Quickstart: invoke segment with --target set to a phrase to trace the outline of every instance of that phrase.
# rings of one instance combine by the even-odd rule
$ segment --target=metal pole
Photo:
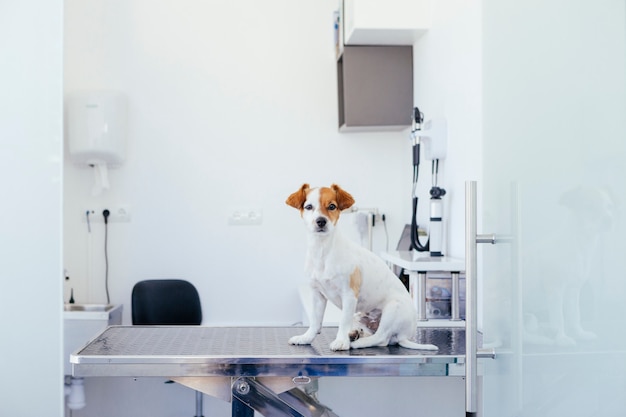
[[[204,417],[203,414],[203,393],[200,391],[195,391],[196,407],[196,417]]]
[[[477,408],[477,315],[477,203],[476,181],[467,181],[465,185],[465,251],[466,273],[466,314],[465,329],[466,333],[465,372],[466,408],[466,416],[471,417],[476,416]]]
[[[460,321],[460,292],[459,288],[460,276],[460,271],[453,271],[451,274],[451,321]]]
[[[418,271],[417,276],[418,277],[417,284],[417,290],[418,310],[417,308],[418,321],[427,321],[426,295],[426,285],[427,275],[426,271]]]

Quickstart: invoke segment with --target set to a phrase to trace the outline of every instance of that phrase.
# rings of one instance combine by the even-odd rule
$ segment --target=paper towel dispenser
[[[94,194],[98,194],[104,189],[109,188],[107,169],[111,167],[117,167],[122,164],[125,158],[126,137],[127,101],[123,93],[112,91],[86,91],[74,93],[68,96],[66,103],[67,142],[70,158],[75,164],[93,167],[95,174]]]

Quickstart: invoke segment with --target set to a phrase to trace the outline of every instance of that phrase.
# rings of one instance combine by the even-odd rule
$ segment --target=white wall
[[[86,208],[102,209],[125,205],[131,208],[132,222],[109,225],[110,301],[125,305],[125,323],[130,323],[130,293],[134,283],[145,278],[182,277],[194,283],[200,290],[206,324],[290,324],[302,320],[297,288],[301,281],[305,240],[298,214],[283,201],[305,181],[317,186],[336,182],[353,194],[359,207],[376,207],[387,216],[390,248],[394,248],[403,225],[411,220],[411,165],[409,132],[338,134],[332,15],[336,1],[209,1],[78,1],[65,1],[65,91],[106,88],[124,91],[130,102],[127,162],[110,173],[111,190],[98,197],[91,196],[92,176],[90,169],[65,165],[65,265],[71,278],[66,287],[66,299],[72,286],[76,301],[104,301],[103,225],[94,223],[90,237],[81,218]],[[416,104],[427,114],[445,110],[450,126],[450,154],[444,165],[440,183],[449,191],[450,254],[463,256],[463,180],[480,176],[480,50],[479,11],[457,0],[433,7],[433,29],[415,45]],[[261,226],[228,226],[228,214],[237,207],[262,208],[264,218]],[[426,219],[430,167],[423,163],[420,217]],[[394,384],[370,382],[370,389],[393,402]],[[114,390],[106,380],[93,380],[87,394]],[[384,228],[376,227],[374,251],[386,249]],[[137,402],[119,390],[115,399],[128,410]],[[190,409],[192,397],[176,396],[180,409]],[[145,390],[158,393],[158,382],[146,381]],[[222,409],[223,405],[209,401],[207,409]],[[353,232],[351,221],[345,218],[343,227]],[[163,408],[156,406],[149,412],[157,417]],[[95,412],[88,407],[80,416]]]
[[[414,46],[415,86],[414,102],[425,115],[425,119],[443,117],[448,123],[447,157],[439,162],[438,185],[447,190],[444,199],[448,241],[446,254],[464,259],[464,183],[468,180],[480,180],[482,173],[481,143],[482,129],[481,1],[445,0],[447,1],[431,1],[432,27]],[[428,211],[428,191],[431,186],[431,163],[425,159],[423,149],[423,157],[420,169],[418,219],[420,224],[427,225]]]
[[[66,164],[65,260],[76,300],[103,301],[102,225],[94,227],[92,238],[95,272],[88,282],[88,229],[82,219],[85,207],[101,208],[125,203],[132,208],[131,223],[110,225],[110,289],[112,300],[129,306],[131,286],[138,280],[153,277],[179,276],[190,280],[200,289],[207,323],[292,323],[301,319],[296,289],[301,279],[304,251],[304,234],[298,214],[283,201],[304,182],[323,186],[335,181],[354,195],[360,207],[377,207],[387,214],[390,240],[395,245],[403,224],[408,221],[410,202],[410,164],[408,132],[365,134],[338,134],[336,126],[336,87],[332,27],[333,3],[276,1],[263,3],[199,2],[110,1],[89,3],[70,1],[66,2],[66,91],[88,88],[119,89],[128,95],[130,106],[127,162],[120,169],[110,172],[111,190],[96,199],[90,195],[93,178],[90,170]],[[261,227],[229,227],[228,216],[237,207],[262,208],[264,217]],[[384,231],[380,227],[375,238],[379,250],[384,248]]]
[[[0,211],[0,281],[3,287],[0,293],[0,367],[3,377],[0,411],[1,416],[61,416],[63,411],[62,332],[62,228],[62,1],[34,0],[3,3],[0,9],[0,171],[2,186],[2,203]]]

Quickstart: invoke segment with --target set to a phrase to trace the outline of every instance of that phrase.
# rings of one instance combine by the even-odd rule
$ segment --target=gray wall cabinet
[[[413,46],[355,46],[345,45],[342,54],[338,57],[337,66],[339,127],[339,131],[369,131],[401,130],[411,125],[411,111],[413,107]]]

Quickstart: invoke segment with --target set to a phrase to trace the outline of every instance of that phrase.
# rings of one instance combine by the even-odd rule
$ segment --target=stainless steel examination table
[[[214,327],[192,326],[111,326],[70,357],[75,377],[105,376],[126,377],[164,377],[205,393],[232,402],[232,416],[252,416],[255,410],[266,416],[337,416],[330,409],[318,403],[307,389],[320,377],[347,376],[463,376],[465,356],[465,328],[417,328],[416,342],[431,343],[439,346],[439,351],[416,351],[395,346],[371,348],[335,352],[329,349],[329,344],[335,337],[337,328],[325,327],[311,345],[294,346],[287,343],[289,337],[302,333],[305,328],[295,327]]]
[[[232,402],[232,416],[252,416],[255,409],[265,416],[337,416],[307,393],[307,388],[321,377],[356,376],[405,376],[409,377],[457,375],[465,377],[465,400],[466,416],[473,417],[478,413],[478,384],[477,359],[482,357],[495,358],[494,352],[480,351],[477,315],[477,244],[482,243],[495,243],[501,239],[493,235],[477,235],[477,194],[475,181],[467,181],[465,189],[466,214],[465,231],[466,313],[463,327],[419,327],[416,331],[416,342],[436,344],[439,351],[416,351],[393,346],[334,352],[328,348],[336,333],[336,328],[324,328],[311,345],[295,346],[287,344],[290,337],[302,333],[305,329],[294,327],[234,327],[230,328],[183,326],[179,327],[141,326],[126,326],[110,327],[83,348],[70,357],[75,377],[99,376],[164,377],[216,397]]]

